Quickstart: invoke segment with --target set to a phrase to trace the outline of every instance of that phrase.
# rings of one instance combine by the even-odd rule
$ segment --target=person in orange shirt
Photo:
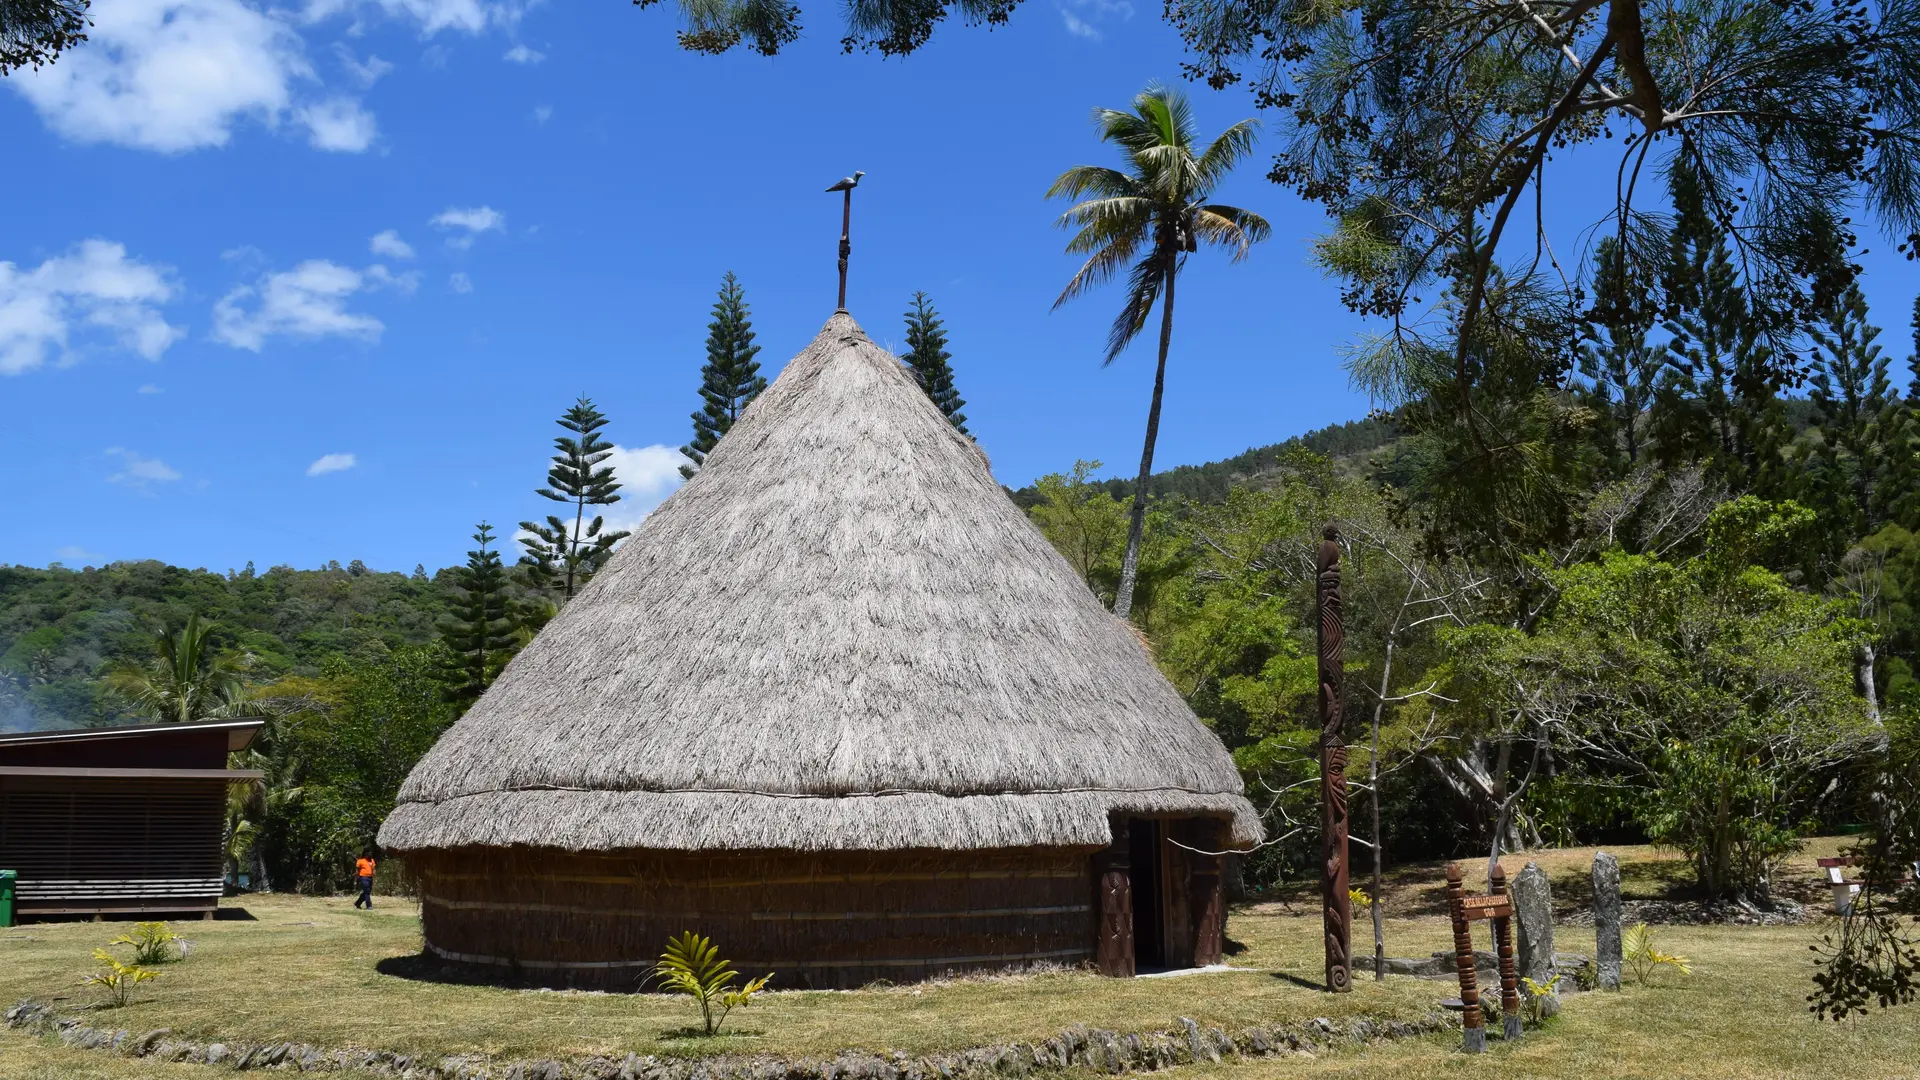
[[[360,891],[353,906],[357,909],[364,907],[370,910],[372,906],[371,894],[376,864],[374,859],[369,852],[356,860],[356,870],[357,884]]]

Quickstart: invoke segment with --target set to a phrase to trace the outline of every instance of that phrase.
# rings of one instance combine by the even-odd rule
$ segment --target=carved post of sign
[[[1512,915],[1495,915],[1492,921],[1496,944],[1501,984],[1501,1003],[1504,1039],[1510,1042],[1520,1040],[1523,1031],[1520,996],[1512,930]],[[1489,892],[1492,896],[1506,898],[1506,909],[1511,911],[1511,900],[1503,868],[1495,861],[1490,872]]]
[[[1331,992],[1350,992],[1351,906],[1349,895],[1347,753],[1343,729],[1343,611],[1340,583],[1338,532],[1331,525],[1325,530],[1317,561],[1318,668],[1321,746],[1323,829],[1323,892],[1326,989]]]
[[[1109,848],[1095,857],[1096,915],[1098,922],[1096,929],[1095,966],[1101,974],[1113,977],[1132,978],[1136,972],[1130,866],[1130,822],[1125,816],[1115,815],[1111,818],[1113,840]]]
[[[1478,1053],[1486,1050],[1486,1036],[1476,980],[1475,960],[1468,920],[1462,870],[1457,861],[1447,864],[1447,896],[1453,931],[1456,963],[1463,1007],[1464,1040],[1463,1049],[1468,1053]]]

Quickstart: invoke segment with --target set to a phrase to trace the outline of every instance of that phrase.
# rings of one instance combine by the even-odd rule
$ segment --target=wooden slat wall
[[[0,777],[0,866],[20,872],[18,907],[22,914],[97,911],[173,910],[214,907],[221,893],[222,865],[220,850],[225,810],[225,784],[219,781],[118,780]]]
[[[1093,950],[1091,857],[1085,852],[1046,850],[971,853],[759,854],[637,854],[618,856],[472,849],[454,852],[416,852],[407,857],[422,886],[424,930],[430,950],[449,960],[516,970],[527,981],[631,990],[672,935],[691,930],[712,936],[737,969],[755,975],[774,970],[779,987],[853,987],[879,979],[904,982],[957,971],[1088,961]]]

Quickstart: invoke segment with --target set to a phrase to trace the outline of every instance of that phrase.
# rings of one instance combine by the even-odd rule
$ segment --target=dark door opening
[[[1136,970],[1166,967],[1166,961],[1162,903],[1164,866],[1162,855],[1162,822],[1153,819],[1133,818],[1129,826],[1129,854],[1135,960]]]

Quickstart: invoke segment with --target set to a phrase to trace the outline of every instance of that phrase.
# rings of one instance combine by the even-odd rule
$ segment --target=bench
[[[1816,859],[1818,866],[1826,872],[1827,883],[1832,893],[1834,913],[1843,916],[1850,913],[1854,896],[1858,894],[1865,882],[1846,880],[1844,872],[1845,868],[1858,865],[1860,860],[1857,856]],[[1916,877],[1910,876],[1895,880],[1893,884],[1899,886],[1911,884]],[[1920,875],[1920,863],[1914,867],[1915,875]]]

